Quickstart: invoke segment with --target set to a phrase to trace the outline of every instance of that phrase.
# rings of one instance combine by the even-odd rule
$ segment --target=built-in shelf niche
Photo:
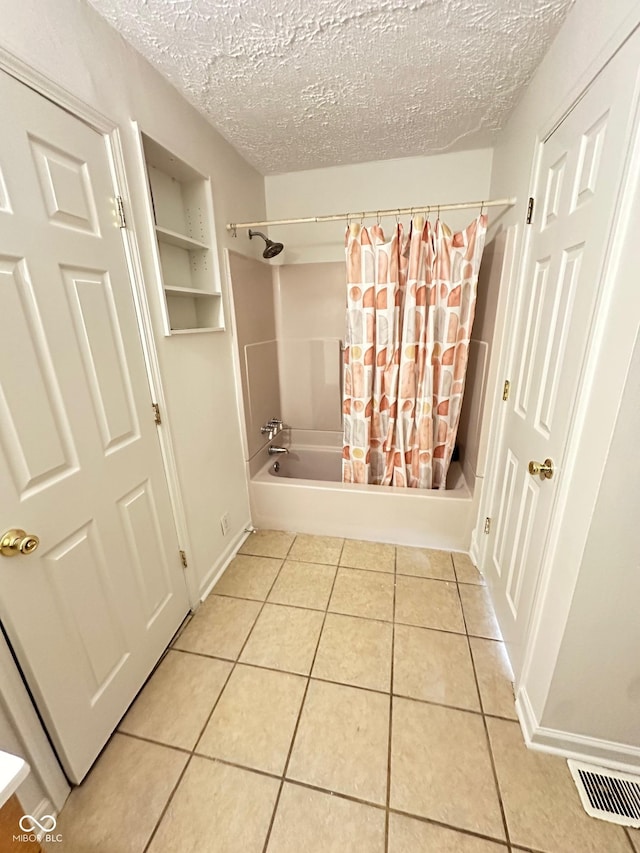
[[[223,310],[210,188],[210,180],[147,135],[142,132],[140,136],[148,180],[149,198],[155,231],[157,251],[157,265],[165,306],[165,334],[170,335],[223,330],[224,326]]]

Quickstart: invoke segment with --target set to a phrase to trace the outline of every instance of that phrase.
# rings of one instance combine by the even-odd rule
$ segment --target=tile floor
[[[58,821],[64,850],[79,853],[439,853],[503,853],[526,850],[548,853],[632,853],[640,850],[639,835],[585,816],[563,759],[526,750],[515,715],[509,668],[482,578],[465,555],[262,530],[250,536],[210,596],[189,621],[137,699],[85,782],[73,792]]]

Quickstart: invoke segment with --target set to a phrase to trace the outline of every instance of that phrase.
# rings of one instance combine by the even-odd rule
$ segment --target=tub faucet
[[[267,423],[263,425],[260,429],[261,434],[268,434],[269,440],[272,440],[277,433],[283,429],[283,424],[282,420],[274,417],[270,419]]]
[[[288,448],[283,447],[279,446],[270,445],[268,449],[268,454],[271,455],[288,454],[289,452]]]

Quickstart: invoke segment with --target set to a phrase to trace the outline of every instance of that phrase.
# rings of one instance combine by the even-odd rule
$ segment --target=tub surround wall
[[[283,420],[296,429],[313,430],[341,430],[341,361],[340,342],[344,339],[345,323],[345,270],[343,262],[280,266],[273,269],[274,275],[280,373],[280,388]]]
[[[268,436],[261,434],[260,429],[271,417],[282,417],[280,399],[278,355],[272,271],[267,263],[229,251],[228,256],[229,275],[232,287],[232,297],[245,429],[245,453],[247,462],[268,443]]]

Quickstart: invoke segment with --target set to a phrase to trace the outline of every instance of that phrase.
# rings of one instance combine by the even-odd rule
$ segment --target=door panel
[[[0,474],[2,485],[2,530],[17,526],[41,537],[40,548],[31,555],[0,559],[0,617],[39,709],[70,779],[81,780],[174,634],[189,608],[121,237],[114,214],[114,188],[104,136],[2,73],[0,89],[6,120],[0,140],[0,289],[6,320],[0,340]]]
[[[495,521],[483,568],[492,586],[497,614],[516,675],[520,668],[557,488],[563,474],[563,462],[591,326],[600,289],[612,284],[602,272],[609,232],[613,218],[633,116],[640,55],[640,39],[637,35],[616,55],[544,145],[535,195],[538,209],[534,217],[527,269],[516,309],[510,371],[512,386],[499,449],[491,508]],[[556,467],[552,480],[528,474],[529,460],[543,462],[549,457]]]

